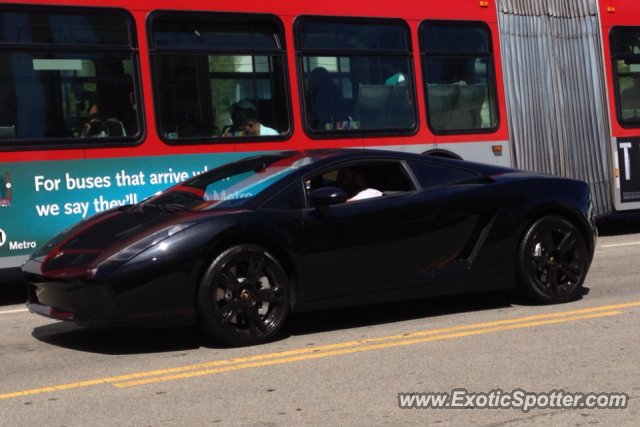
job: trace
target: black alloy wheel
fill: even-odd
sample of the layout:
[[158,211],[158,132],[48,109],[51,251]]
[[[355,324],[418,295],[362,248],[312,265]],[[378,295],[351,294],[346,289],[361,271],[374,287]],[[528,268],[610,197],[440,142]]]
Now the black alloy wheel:
[[202,280],[198,295],[198,315],[200,328],[208,336],[217,341],[234,346],[254,345],[265,342],[272,338],[283,325],[289,310],[289,292],[287,275],[278,261],[265,249],[256,245],[246,244],[231,247],[222,252],[209,266]]
[[589,265],[589,257],[586,244],[578,229],[566,219],[560,216],[546,216],[535,222],[525,233],[518,250],[517,259],[518,280],[521,291],[527,296],[538,302],[550,304],[564,302],[575,298],[583,284]]

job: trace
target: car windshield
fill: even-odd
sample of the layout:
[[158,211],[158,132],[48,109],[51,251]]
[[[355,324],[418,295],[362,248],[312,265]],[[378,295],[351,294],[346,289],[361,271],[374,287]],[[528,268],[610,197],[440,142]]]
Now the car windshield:
[[168,190],[144,202],[142,206],[159,207],[177,210],[204,210],[223,207],[227,208],[237,206],[243,203],[248,199],[255,196],[274,183],[305,165],[318,159],[301,155],[274,154],[254,157],[242,160],[225,165],[200,175]]

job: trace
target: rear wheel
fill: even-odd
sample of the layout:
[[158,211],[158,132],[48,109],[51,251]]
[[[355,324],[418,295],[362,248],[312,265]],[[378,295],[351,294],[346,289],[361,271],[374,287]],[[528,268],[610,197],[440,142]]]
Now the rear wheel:
[[289,310],[289,293],[287,275],[278,261],[265,249],[256,245],[245,244],[231,247],[215,258],[208,268],[201,283],[198,295],[198,316],[200,329],[212,339],[234,346],[243,346],[263,343],[272,338],[283,325]]
[[521,291],[527,296],[538,302],[550,304],[564,302],[575,298],[583,284],[589,266],[588,251],[584,240],[578,229],[570,222],[561,216],[546,216],[537,221],[527,230],[520,244],[517,255],[517,266],[518,280]]

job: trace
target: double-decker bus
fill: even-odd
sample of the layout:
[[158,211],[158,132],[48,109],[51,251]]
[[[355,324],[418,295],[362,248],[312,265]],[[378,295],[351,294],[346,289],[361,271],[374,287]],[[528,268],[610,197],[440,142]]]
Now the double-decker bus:
[[15,273],[28,254],[58,231],[97,212],[137,202],[159,190],[234,159],[268,151],[338,147],[384,148],[469,160],[575,177],[589,182],[598,214],[640,207],[640,6],[632,0],[451,0],[406,0],[400,5],[359,0],[348,3],[247,0],[241,3],[101,0],[30,0],[0,3],[0,272]]

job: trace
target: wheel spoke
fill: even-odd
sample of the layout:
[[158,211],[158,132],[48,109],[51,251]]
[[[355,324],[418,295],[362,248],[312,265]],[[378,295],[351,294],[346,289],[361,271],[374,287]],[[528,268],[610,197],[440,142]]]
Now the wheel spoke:
[[544,247],[547,252],[548,253],[552,252],[555,249],[553,241],[553,237],[550,229],[544,229],[541,234],[542,243]]
[[[232,301],[219,309],[219,313],[222,318],[222,325],[225,326],[229,323],[232,318],[236,315],[238,311],[238,307],[236,301]],[[226,315],[223,313],[227,313]]]
[[283,287],[273,287],[271,288],[261,289],[257,291],[257,294],[259,301],[263,302],[274,303],[272,304],[283,305],[284,301],[281,294],[285,291]]
[[547,282],[546,284],[548,289],[550,290],[552,295],[557,296],[558,294],[557,268],[553,267],[548,269]]
[[238,292],[240,287],[240,283],[237,279],[235,275],[231,272],[229,268],[227,268],[218,274],[217,274],[215,279],[218,284],[228,288],[234,292]]
[[264,263],[264,257],[260,258],[260,259],[257,263],[253,255],[249,260],[247,272],[247,277],[246,282],[254,286],[256,285],[258,280],[261,276],[262,271]]
[[568,277],[571,282],[577,282],[581,269],[573,266],[569,264],[563,264],[560,266],[560,270]]
[[569,231],[563,238],[558,247],[559,252],[563,255],[564,255],[569,251],[575,247],[577,242],[577,239],[573,237],[571,233]]
[[260,321],[260,317],[258,313],[256,304],[251,306],[247,307],[246,311],[247,315],[247,322],[249,327],[250,333],[252,337],[257,337],[257,332],[256,327]]

